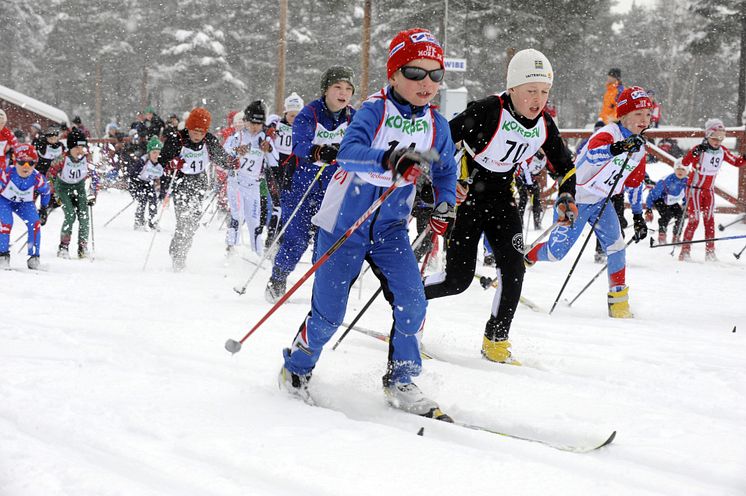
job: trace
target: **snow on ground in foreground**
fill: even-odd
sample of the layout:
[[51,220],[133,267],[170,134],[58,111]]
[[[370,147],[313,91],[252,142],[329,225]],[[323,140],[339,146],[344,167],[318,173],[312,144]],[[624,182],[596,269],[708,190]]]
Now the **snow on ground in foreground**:
[[[253,267],[241,259],[224,262],[222,233],[216,223],[198,233],[184,273],[171,273],[167,249],[174,222],[169,210],[146,271],[141,269],[152,234],[132,231],[132,209],[104,228],[103,223],[130,200],[124,192],[103,192],[95,209],[95,262],[54,258],[62,212],[53,212],[43,232],[42,262],[47,271],[32,274],[25,269],[25,256],[12,252],[12,270],[0,273],[4,289],[0,336],[0,496],[98,495],[281,495],[466,494],[743,495],[746,490],[746,308],[746,260],[732,257],[746,241],[723,242],[718,246],[719,263],[704,263],[704,245],[693,246],[694,263],[678,263],[667,248],[650,249],[645,241],[628,249],[628,280],[635,320],[617,321],[607,318],[603,277],[570,308],[561,304],[552,316],[519,307],[511,335],[514,352],[525,367],[490,364],[479,357],[479,349],[494,290],[483,291],[476,282],[464,294],[431,302],[423,344],[440,360],[427,360],[417,384],[455,418],[513,432],[560,438],[565,435],[596,437],[619,431],[614,445],[590,454],[565,453],[540,445],[467,430],[397,412],[384,404],[380,381],[386,362],[385,344],[353,332],[336,351],[326,350],[315,372],[311,390],[326,408],[311,408],[276,389],[282,347],[289,345],[310,304],[310,283],[302,289],[247,341],[242,351],[233,357],[222,348],[227,338],[240,339],[269,308],[262,295],[269,273],[263,268],[242,298],[230,288],[245,281]],[[523,295],[548,310],[579,249],[580,243],[566,260],[529,269]],[[591,244],[563,296],[571,299],[600,267],[592,262]],[[390,325],[389,308],[379,300],[360,323],[384,332]],[[364,277],[361,300],[357,285],[350,298],[348,322],[375,289],[373,276]],[[746,226],[729,227],[722,235],[746,234]],[[302,264],[291,279],[296,281],[310,265]],[[17,219],[12,240],[21,232]]]

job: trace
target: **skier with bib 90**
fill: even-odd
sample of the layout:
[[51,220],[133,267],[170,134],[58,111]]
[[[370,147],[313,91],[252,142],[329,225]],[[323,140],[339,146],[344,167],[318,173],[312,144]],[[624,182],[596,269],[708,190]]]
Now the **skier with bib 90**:
[[[646,153],[645,141],[641,134],[650,125],[652,102],[641,87],[634,86],[624,89],[616,104],[618,121],[598,129],[591,137],[585,151],[576,161],[576,199],[578,206],[577,218],[572,226],[558,226],[551,234],[548,241],[533,248],[527,255],[527,263],[562,260],[581,235],[585,224],[593,225],[602,209],[602,215],[595,226],[595,233],[607,255],[609,288],[608,305],[609,316],[615,318],[631,318],[626,281],[625,243],[617,214],[607,200],[611,195],[621,193],[625,187],[638,187],[645,178]],[[635,237],[637,242],[647,236],[647,227],[640,207],[639,212],[633,214]]]
[[519,164],[543,149],[548,159],[547,166],[549,172],[559,179],[559,189],[562,208],[572,203],[574,188],[573,166],[570,153],[565,145],[553,120],[544,110],[553,81],[553,71],[549,61],[540,51],[529,49],[517,52],[509,64],[507,75],[507,91],[475,102],[449,122],[454,142],[461,142],[466,152],[468,172],[474,178],[465,200],[457,209],[457,221],[448,241],[445,273],[431,275],[425,281],[425,290],[428,300],[464,292],[473,281],[481,235],[484,234],[495,256],[499,285],[484,332],[481,355],[493,362],[518,364],[510,352],[509,331],[520,297],[524,274],[522,225],[512,188],[515,171]]
[[[433,400],[427,398],[412,381],[422,369],[418,338],[425,320],[426,301],[415,256],[410,245],[407,224],[415,192],[415,183],[421,171],[431,167],[436,206],[430,224],[435,233],[443,234],[454,217],[456,166],[453,158],[454,150],[447,121],[428,104],[436,95],[444,75],[443,50],[430,32],[420,28],[398,33],[391,42],[387,68],[389,86],[368,98],[354,119],[342,142],[338,157],[341,168],[336,171],[314,220],[319,229],[315,253],[317,257],[330,248],[396,180],[403,179],[384,202],[316,272],[313,288],[312,308],[289,349],[284,350],[284,363],[280,377],[281,385],[310,402],[308,383],[323,347],[340,325],[344,316],[350,287],[366,259],[377,269],[392,306],[394,323],[391,335],[387,373],[384,377],[384,393],[390,405],[411,413],[450,421]],[[436,151],[441,159],[431,164],[432,151]]]

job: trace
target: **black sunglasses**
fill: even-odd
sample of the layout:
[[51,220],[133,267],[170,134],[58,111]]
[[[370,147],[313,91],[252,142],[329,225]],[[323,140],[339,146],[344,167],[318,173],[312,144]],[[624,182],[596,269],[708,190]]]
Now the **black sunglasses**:
[[403,76],[407,79],[415,81],[421,81],[428,75],[433,82],[440,82],[444,79],[445,70],[441,68],[429,71],[419,67],[409,66],[404,66],[400,68],[400,70]]

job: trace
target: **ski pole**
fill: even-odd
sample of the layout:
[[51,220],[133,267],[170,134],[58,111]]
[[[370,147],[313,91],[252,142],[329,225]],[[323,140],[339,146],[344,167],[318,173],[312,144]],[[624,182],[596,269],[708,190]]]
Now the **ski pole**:
[[323,164],[319,169],[316,175],[291,214],[278,233],[277,232],[269,248],[266,249],[263,256],[254,270],[244,284],[240,287],[234,286],[234,291],[240,295],[244,294],[248,286],[262,266],[264,262],[270,255],[273,251],[275,245],[279,243],[280,238],[290,224],[294,217],[300,209],[311,190],[318,180],[328,164]]
[[217,198],[218,193],[219,192],[215,191],[210,198],[207,204],[207,206],[203,209],[198,218],[196,223],[199,224],[201,220],[205,214],[209,209]]
[[23,233],[17,237],[12,243],[10,243],[9,247],[14,245],[14,244],[18,242],[25,236],[27,236],[27,233]]
[[551,226],[540,234],[538,238],[522,251],[523,255],[527,254],[546,237],[552,232],[552,230],[560,224],[559,222],[554,222]]
[[[350,331],[357,323],[380,294],[383,290],[383,286],[381,285],[366,303],[347,327],[343,333],[333,346],[331,350],[335,350]],[[427,235],[430,231],[430,226],[428,225],[417,238],[412,245],[412,249],[415,250],[423,243]],[[429,256],[431,252],[428,252],[422,267],[421,273],[424,272],[424,269],[429,261]]]
[[[568,307],[572,306],[572,305],[595,281],[608,267],[608,261],[593,277],[581,290],[568,304]],[[635,240],[634,236],[626,243],[626,247],[629,247]]]
[[404,177],[399,177],[389,188],[385,190],[377,200],[364,212],[362,216],[351,225],[345,232],[312,266],[266,313],[249,331],[245,336],[238,341],[232,339],[228,339],[225,344],[226,350],[233,354],[239,352],[243,343],[296,291],[322,265],[326,262],[359,227],[378,209],[396,188],[404,184]]
[[737,253],[733,253],[733,254],[736,259],[740,259],[741,254],[746,250],[746,245],[736,254]]
[[[166,209],[169,200],[177,180],[173,176],[169,182],[169,186],[163,200],[156,224],[156,226],[160,226],[160,222],[163,214]],[[154,229],[153,233],[143,266],[142,270],[145,271],[147,266],[148,261],[153,247],[155,238],[157,233],[158,233],[158,229]]]
[[737,223],[742,222],[746,219],[746,215],[742,215],[735,220],[725,225],[721,224],[718,225],[718,229],[722,232],[723,231],[728,227]]
[[673,246],[702,243],[718,241],[740,239],[746,238],[746,235],[738,235],[734,236],[730,236],[717,238],[710,238],[697,240],[685,241],[678,242],[672,243],[656,244],[652,238],[650,240],[650,247],[653,248],[669,246]]
[[554,310],[572,275],[589,241],[593,236],[594,230],[606,208],[609,203],[609,201],[614,192],[619,181],[623,175],[623,172],[632,154],[631,150],[627,155],[618,173],[617,173],[611,188],[603,203],[602,207],[592,225],[591,230],[584,242],[579,253],[574,262],[557,296],[554,301],[549,313],[551,315]]
[[132,205],[134,204],[136,200],[134,198],[132,201],[120,210],[103,225],[103,227],[106,227],[121,214],[126,210]]
[[90,228],[91,240],[91,248],[90,261],[93,262],[95,258],[95,237],[94,233],[93,210],[93,206],[88,205],[89,217]]

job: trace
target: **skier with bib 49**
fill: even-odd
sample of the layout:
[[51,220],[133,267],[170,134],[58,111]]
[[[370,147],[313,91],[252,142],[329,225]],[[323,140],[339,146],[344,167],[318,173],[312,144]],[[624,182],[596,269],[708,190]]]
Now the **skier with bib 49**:
[[[416,259],[410,245],[407,222],[412,206],[417,178],[423,170],[430,168],[436,204],[430,225],[434,232],[443,234],[452,220],[455,197],[456,165],[453,158],[454,150],[447,121],[428,104],[436,95],[444,75],[443,50],[430,32],[420,28],[398,33],[391,43],[387,65],[388,87],[368,98],[348,129],[337,157],[341,168],[336,171],[314,220],[319,229],[315,253],[317,257],[326,252],[395,181],[402,180],[385,201],[315,273],[311,310],[289,349],[284,350],[284,364],[280,376],[281,385],[308,402],[312,401],[308,388],[310,378],[324,345],[342,323],[352,282],[359,276],[364,259],[377,269],[392,306],[394,321],[391,336],[387,371],[383,379],[385,397],[391,405],[407,412],[448,421],[449,417],[441,412],[436,402],[426,397],[412,381],[422,369],[418,337],[422,329],[427,305]],[[431,151],[436,151],[441,159],[431,164]]]
[[[625,187],[637,187],[644,181],[646,160],[645,140],[640,134],[650,126],[652,102],[642,87],[633,86],[624,89],[617,102],[616,109],[618,120],[599,129],[592,135],[585,151],[576,161],[576,185],[577,217],[573,225],[559,226],[552,231],[547,242],[538,244],[526,255],[527,263],[532,264],[537,261],[557,261],[563,259],[581,235],[585,224],[593,225],[602,209],[601,217],[595,225],[595,233],[607,255],[607,269],[609,286],[608,299],[609,316],[615,318],[632,318],[628,300],[628,288],[626,284],[625,242],[622,234],[618,216],[608,198],[623,191]],[[647,228],[641,210],[633,215],[635,238],[638,242],[647,236]]]
[[520,298],[524,274],[522,224],[513,194],[514,173],[519,164],[543,149],[548,159],[547,170],[559,180],[560,199],[564,204],[572,201],[574,190],[573,166],[570,153],[566,147],[553,120],[544,110],[553,81],[553,71],[549,61],[540,51],[529,49],[517,52],[509,64],[507,75],[507,92],[490,96],[473,103],[449,122],[454,142],[461,142],[466,152],[468,172],[473,178],[465,200],[458,206],[455,226],[449,238],[445,272],[426,277],[425,292],[429,300],[464,292],[474,280],[480,237],[484,234],[495,257],[499,287],[495,294],[490,317],[485,327],[481,353],[489,361],[518,365],[510,352],[509,331]]

